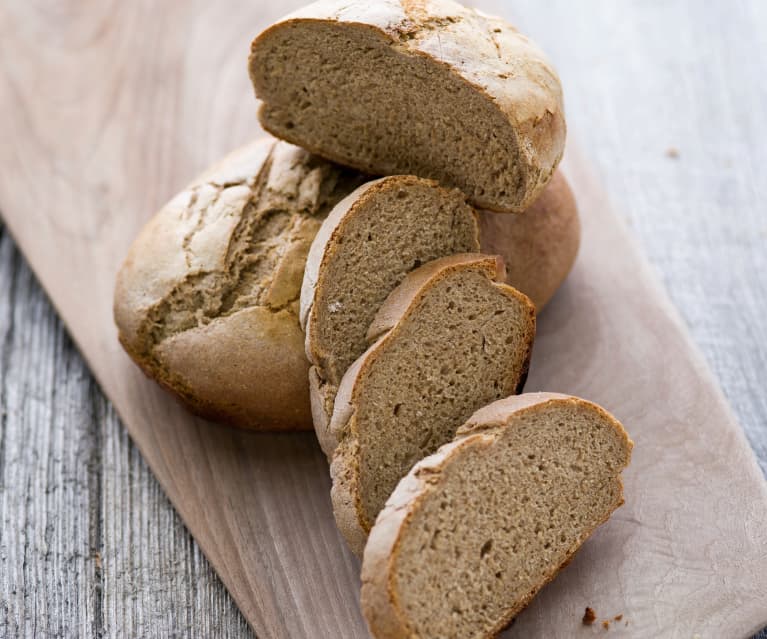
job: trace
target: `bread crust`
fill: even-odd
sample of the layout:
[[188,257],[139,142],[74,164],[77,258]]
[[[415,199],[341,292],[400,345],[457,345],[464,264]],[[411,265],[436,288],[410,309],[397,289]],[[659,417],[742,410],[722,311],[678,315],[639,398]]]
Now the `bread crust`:
[[[501,113],[516,138],[520,161],[525,167],[525,195],[516,206],[508,207],[491,200],[476,198],[475,205],[489,210],[521,212],[538,196],[551,177],[563,154],[566,132],[561,84],[555,71],[542,52],[527,38],[503,20],[463,6],[451,0],[384,0],[374,3],[338,0],[320,0],[290,14],[267,29],[255,38],[251,46],[249,72],[257,96],[263,94],[258,61],[259,48],[273,35],[283,29],[317,21],[352,29],[362,29],[373,38],[382,39],[404,55],[419,56],[444,69],[482,96]],[[325,149],[311,147],[311,143],[271,126],[263,105],[260,112],[262,126],[272,133],[334,161],[354,165],[348,158],[335,157]],[[358,170],[372,170],[369,166],[356,165]]]
[[498,280],[502,280],[505,273],[500,257],[477,254],[460,254],[432,261],[406,276],[405,280],[390,295],[380,309],[367,335],[378,338],[361,357],[348,369],[339,386],[330,425],[330,445],[335,444],[332,458],[331,473],[333,480],[331,498],[337,523],[353,552],[360,557],[372,524],[366,520],[362,506],[359,485],[359,472],[355,407],[359,400],[358,381],[367,375],[371,367],[390,341],[396,339],[399,329],[431,287],[453,271],[469,266],[485,273],[500,289],[524,303],[529,309],[532,328],[524,361],[521,384],[516,390],[520,392],[529,364],[534,336],[535,314],[533,305],[526,296]]
[[[298,298],[306,255],[322,220],[321,201],[347,177],[351,182],[345,195],[366,177],[335,167],[305,151],[266,136],[230,154],[190,184],[150,220],[133,243],[117,278],[114,301],[114,314],[120,341],[128,353],[147,375],[180,399],[191,411],[201,416],[241,427],[263,430],[312,429],[308,384],[308,367],[304,354],[304,337],[298,321]],[[229,267],[239,234],[257,202],[267,217],[271,210],[283,211],[286,219],[275,231],[264,230],[263,248],[253,250],[273,253],[273,270],[256,274],[256,285],[237,280],[230,295],[245,300],[222,313],[213,308],[201,322],[197,315],[206,312],[195,296],[207,294],[207,280],[194,289],[188,284],[201,277],[216,278]],[[190,319],[163,332],[165,317],[172,317],[180,303]],[[258,299],[250,297],[258,290]]]
[[564,174],[558,170],[541,194],[522,215],[512,216],[479,210],[480,241],[483,253],[500,255],[504,260],[507,270],[506,282],[527,295],[533,302],[539,314],[562,284],[574,265],[580,245],[580,223],[576,201]]
[[531,393],[505,398],[480,409],[459,429],[454,440],[444,445],[435,453],[417,463],[401,481],[378,516],[365,547],[362,565],[361,605],[372,634],[377,639],[402,639],[413,636],[404,611],[398,599],[394,575],[402,534],[423,500],[437,489],[442,470],[467,449],[476,446],[489,447],[514,420],[529,411],[537,411],[552,402],[576,403],[597,411],[615,430],[625,443],[627,455],[621,468],[616,471],[618,484],[620,488],[619,497],[605,517],[585,532],[581,540],[570,549],[564,560],[525,596],[511,605],[506,613],[485,636],[489,639],[505,628],[530,602],[540,589],[552,580],[570,562],[582,543],[596,528],[607,520],[612,512],[623,503],[622,482],[619,472],[628,465],[633,444],[620,422],[598,405],[576,397],[553,393]]

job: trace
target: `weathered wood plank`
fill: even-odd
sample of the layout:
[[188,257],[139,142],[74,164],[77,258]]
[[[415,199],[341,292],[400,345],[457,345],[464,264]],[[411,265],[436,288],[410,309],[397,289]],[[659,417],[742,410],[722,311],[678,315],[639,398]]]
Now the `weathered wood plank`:
[[594,163],[608,191],[623,212],[719,380],[758,456],[762,470],[767,474],[767,399],[763,379],[767,364],[767,219],[764,203],[767,199],[767,118],[767,89],[763,80],[767,64],[767,3],[757,0],[702,3],[691,0],[662,2],[591,0],[576,3],[565,0],[513,0],[521,29],[531,33],[553,59],[564,80],[569,128]]
[[174,636],[247,637],[253,634],[175,512],[77,353],[50,304],[0,223],[0,509],[0,637],[165,637]]

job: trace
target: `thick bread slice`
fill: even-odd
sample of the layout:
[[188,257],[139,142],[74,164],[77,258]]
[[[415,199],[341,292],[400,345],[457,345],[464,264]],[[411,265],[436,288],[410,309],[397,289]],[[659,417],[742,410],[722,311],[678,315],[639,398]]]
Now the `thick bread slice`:
[[577,398],[549,393],[537,393],[500,400],[478,411],[458,432],[456,439],[416,465],[399,483],[373,526],[362,563],[362,609],[375,639],[403,639],[413,637],[472,639],[490,638],[506,626],[572,557],[589,535],[623,502],[621,471],[628,465],[632,444],[622,426],[599,406]]
[[494,400],[521,391],[527,373],[535,329],[534,308],[527,297],[502,282],[504,272],[499,258],[477,255],[455,255],[430,262],[408,275],[386,300],[369,329],[368,338],[378,340],[347,370],[338,390],[330,430],[337,442],[331,466],[332,486],[331,495],[337,523],[353,551],[360,555],[373,521],[398,482],[416,462],[453,438],[458,427],[478,408]]
[[391,176],[362,185],[337,205],[323,223],[310,249],[301,292],[301,322],[306,331],[306,354],[312,366],[310,370],[310,389],[314,423],[322,448],[330,455],[332,444],[328,429],[336,391],[345,371],[368,348],[366,333],[378,310],[392,290],[415,268],[436,258],[479,250],[479,236],[475,211],[467,204],[465,195],[456,189],[444,189],[435,182],[412,176]]
[[144,228],[131,247],[117,278],[113,310],[122,345],[144,372],[180,398],[195,413],[246,428],[269,429],[311,429],[304,341],[298,318],[299,294],[307,252],[323,218],[337,202],[368,178],[356,172],[337,167],[292,145],[268,137],[234,152],[171,200]]
[[549,180],[562,155],[566,135],[560,79],[539,49],[505,21],[464,7],[451,0],[321,0],[291,14],[259,35],[252,44],[249,67],[256,94],[263,102],[259,115],[262,125],[273,134],[340,163],[377,175],[411,174],[434,179],[464,191],[476,206],[492,210],[521,212],[534,200]]
[[483,253],[501,256],[505,261],[507,273],[505,282],[529,296],[539,314],[563,282],[574,264],[580,243],[580,223],[575,199],[569,185],[561,171],[557,171],[543,192],[522,215],[507,215],[479,210],[480,241]]

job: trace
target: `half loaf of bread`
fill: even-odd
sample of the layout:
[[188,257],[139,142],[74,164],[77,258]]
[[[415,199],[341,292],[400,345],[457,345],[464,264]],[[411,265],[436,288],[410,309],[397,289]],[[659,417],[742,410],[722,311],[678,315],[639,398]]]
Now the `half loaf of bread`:
[[180,398],[195,413],[246,428],[267,429],[311,429],[304,338],[298,320],[299,294],[307,252],[323,219],[335,204],[367,179],[355,171],[343,169],[291,145],[268,137],[234,152],[174,197],[144,228],[133,243],[117,278],[113,310],[122,345],[147,374]]
[[339,387],[329,433],[338,441],[331,464],[333,508],[339,528],[354,552],[361,554],[369,529],[397,483],[415,463],[453,438],[458,427],[479,407],[522,390],[527,371],[535,332],[535,310],[527,297],[497,279],[503,281],[503,263],[495,257],[461,254],[432,261],[409,274],[384,302],[368,332],[369,339],[378,339],[347,371]]
[[412,637],[439,637],[445,639],[489,639],[506,626],[571,558],[590,534],[623,502],[621,471],[628,465],[632,444],[622,426],[602,408],[578,398],[548,393],[537,393],[502,399],[478,411],[459,429],[455,440],[416,465],[400,482],[377,519],[364,552],[362,568],[362,609],[375,639],[404,639]]
[[301,292],[301,322],[306,332],[306,353],[311,364],[309,379],[313,419],[319,440],[326,453],[330,456],[334,444],[328,430],[336,392],[346,369],[368,348],[367,331],[377,312],[390,293],[412,270],[438,257],[480,250],[476,214],[459,190],[442,188],[435,182],[412,176],[392,176],[368,183],[358,188],[337,205],[323,223],[310,249]]
[[320,0],[287,16],[259,35],[252,43],[249,68],[256,95],[261,99],[260,120],[267,131],[334,161],[376,175],[413,174],[462,189],[476,206],[497,211],[520,212],[528,207],[550,179],[562,155],[566,137],[560,80],[539,48],[504,21],[448,0]]

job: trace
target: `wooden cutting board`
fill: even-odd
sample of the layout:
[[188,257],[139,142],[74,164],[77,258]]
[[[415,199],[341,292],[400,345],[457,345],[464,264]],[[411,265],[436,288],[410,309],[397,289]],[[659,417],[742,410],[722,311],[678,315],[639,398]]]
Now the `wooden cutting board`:
[[[220,428],[188,415],[134,367],[118,346],[110,312],[114,276],[130,242],[147,218],[209,162],[258,134],[254,104],[244,65],[251,37],[292,6],[294,2],[76,1],[49,3],[6,0],[0,9],[0,212],[123,421],[180,514],[260,637],[365,637],[366,630],[358,608],[358,566],[336,531],[330,510],[328,468],[312,435],[256,435]],[[566,163],[583,215],[583,243],[579,260],[565,287],[541,317],[528,389],[576,393],[605,405],[623,421],[636,442],[633,462],[626,474],[626,505],[585,545],[572,564],[535,601],[507,633],[509,637],[586,637],[603,630],[580,625],[584,607],[593,606],[601,618],[623,615],[610,632],[633,637],[745,637],[767,623],[767,488],[743,435],[669,301],[572,145]]]

